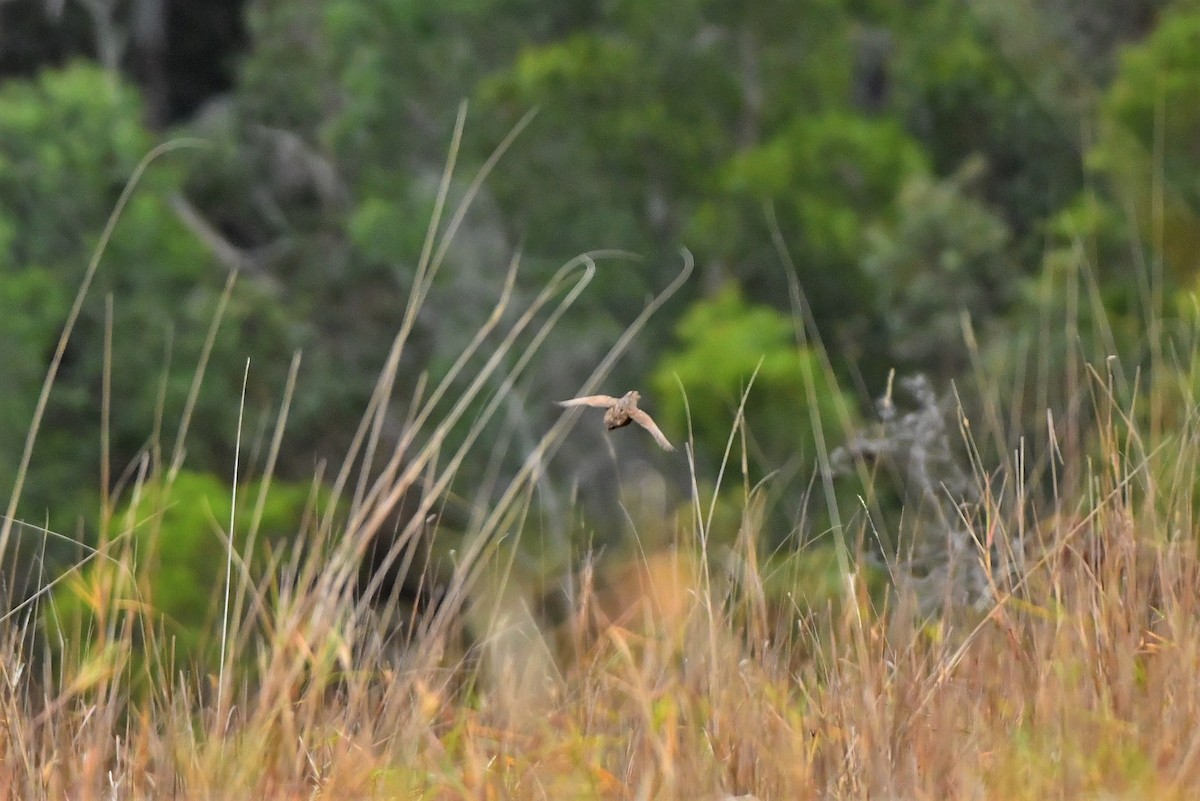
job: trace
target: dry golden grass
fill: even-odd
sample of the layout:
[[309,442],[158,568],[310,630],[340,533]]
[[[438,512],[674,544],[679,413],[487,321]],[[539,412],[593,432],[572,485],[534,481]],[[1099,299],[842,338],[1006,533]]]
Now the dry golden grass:
[[[766,642],[750,639],[753,615],[733,620],[728,611],[747,599],[705,579],[692,547],[654,557],[603,592],[583,590],[577,616],[555,666],[515,659],[487,672],[477,665],[423,657],[443,649],[431,634],[412,643],[413,657],[391,664],[361,643],[350,619],[313,596],[281,604],[266,615],[278,625],[273,637],[255,636],[239,659],[257,658],[257,667],[219,702],[213,674],[158,675],[149,690],[134,692],[118,651],[132,651],[132,625],[91,659],[33,659],[25,650],[32,624],[7,620],[4,674],[0,686],[0,785],[6,798],[704,798],[751,793],[760,798],[1189,798],[1200,779],[1200,607],[1200,566],[1190,539],[1149,545],[1139,540],[1140,511],[1115,500],[1093,510],[1088,532],[1105,546],[1085,556],[1070,545],[1073,528],[1046,543],[1048,556],[1014,595],[1004,594],[977,621],[912,623],[904,614],[872,611],[861,587],[847,586],[852,602],[784,628],[776,622]],[[539,688],[510,694],[536,670]],[[779,619],[779,611],[763,607],[761,620]],[[481,658],[500,658],[484,644]]]
[[[0,623],[0,799],[68,799],[716,799],[749,794],[761,799],[896,799],[1191,798],[1200,777],[1200,571],[1194,525],[1195,421],[1186,416],[1173,432],[1141,436],[1107,380],[1085,379],[1095,413],[1070,431],[1077,452],[1052,452],[1054,508],[1040,513],[1022,459],[989,466],[967,436],[980,484],[978,498],[962,515],[990,592],[978,609],[949,605],[937,616],[918,618],[912,593],[902,590],[875,604],[845,544],[870,532],[867,522],[838,539],[837,598],[811,609],[768,591],[755,494],[750,490],[732,556],[710,553],[712,514],[699,507],[663,524],[673,545],[597,577],[588,569],[579,574],[568,619],[553,630],[532,615],[510,561],[537,483],[562,439],[566,418],[547,432],[516,475],[482,496],[445,598],[419,618],[403,648],[380,638],[390,623],[355,591],[356,565],[404,496],[419,488],[423,499],[399,529],[390,559],[404,565],[419,544],[423,527],[498,406],[591,275],[591,257],[570,264],[524,309],[511,311],[508,290],[441,385],[415,388],[400,440],[384,443],[382,424],[409,331],[462,214],[439,229],[449,168],[412,298],[374,400],[343,467],[324,481],[342,504],[315,510],[298,535],[298,549],[267,564],[253,563],[255,531],[226,530],[227,582],[213,591],[219,609],[204,661],[178,659],[154,611],[153,588],[132,533],[156,520],[119,521],[114,497],[101,509],[102,549],[80,570],[94,622],[76,638],[53,642],[51,591],[11,610]],[[593,392],[660,297],[578,392]],[[141,480],[172,481],[179,462],[150,467]],[[469,423],[466,440],[451,450],[446,433]],[[288,390],[265,475],[281,442]],[[472,625],[475,644],[460,648],[460,627]],[[693,484],[721,485],[721,477],[693,476]]]

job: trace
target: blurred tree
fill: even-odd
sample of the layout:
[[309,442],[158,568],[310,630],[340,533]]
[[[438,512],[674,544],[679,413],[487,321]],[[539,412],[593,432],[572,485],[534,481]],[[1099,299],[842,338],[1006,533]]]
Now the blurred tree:
[[982,155],[987,161],[986,179],[981,186],[984,198],[1000,210],[1015,235],[1022,259],[1032,266],[1041,247],[1036,223],[1072,198],[1082,184],[1082,159],[1077,141],[1082,103],[1076,93],[1086,88],[1050,60],[1059,45],[1033,40],[1056,21],[1040,6],[1028,3],[1026,16],[1013,16],[1004,0],[972,0],[965,12],[960,2],[922,2],[913,14],[895,16],[898,32],[894,68],[897,108],[931,157],[935,173],[949,176],[971,155]]
[[962,329],[962,316],[968,315],[974,329],[983,331],[1017,298],[1021,274],[1011,252],[1011,236],[1006,223],[971,193],[985,171],[981,158],[969,161],[952,177],[940,180],[922,174],[911,176],[900,191],[893,220],[877,222],[868,232],[862,267],[874,286],[885,332],[884,341],[890,362],[903,374],[922,369],[939,381],[951,379],[967,366],[967,348]]
[[[656,414],[664,429],[692,433],[702,483],[719,472],[716,467],[738,420],[738,409],[745,394],[744,428],[749,474],[743,477],[749,487],[771,474],[762,499],[771,524],[762,528],[771,544],[780,545],[796,528],[798,520],[827,520],[826,510],[820,503],[810,508],[807,484],[818,467],[821,449],[841,441],[857,419],[853,399],[839,388],[816,350],[797,345],[794,322],[773,308],[748,303],[732,283],[711,298],[696,302],[678,322],[675,333],[677,345],[662,355],[652,375]],[[726,487],[700,486],[702,496],[718,491],[716,530],[728,544],[739,529],[737,521],[747,500],[740,482],[732,479]],[[822,528],[819,524],[799,532],[802,538]],[[734,462],[741,447],[741,439],[734,443]]]
[[[514,152],[495,192],[502,208],[521,208],[513,223],[531,251],[561,259],[587,248],[610,245],[653,255],[672,254],[681,238],[696,249],[707,271],[706,288],[714,291],[728,276],[720,253],[704,253],[704,225],[691,222],[705,201],[721,192],[721,165],[792,123],[795,117],[831,105],[845,104],[850,94],[850,14],[842,0],[825,0],[799,8],[790,3],[739,4],[719,1],[674,3],[662,2],[615,3],[586,29],[555,41],[523,49],[512,66],[494,73],[480,92],[486,107],[510,122],[530,107],[537,107],[540,115]],[[621,278],[602,286],[614,304],[640,298],[645,286]],[[522,199],[542,197],[536,205]]]
[[[260,0],[249,5],[247,21],[254,47],[242,66],[240,88],[232,101],[197,120],[191,129],[218,144],[189,177],[186,196],[196,228],[205,231],[211,251],[270,280],[302,335],[306,367],[297,398],[309,424],[297,452],[339,457],[366,405],[404,314],[433,205],[460,95],[495,57],[516,12],[506,12],[489,27],[492,2],[441,3],[388,0],[373,2],[288,3]],[[482,311],[497,298],[511,251],[485,194],[475,205],[447,258],[449,264],[428,300],[406,354],[400,385],[413,385],[419,373],[449,361],[480,323]],[[462,183],[456,183],[450,202],[462,197]]]
[[852,407],[848,397],[831,382],[817,353],[796,344],[794,322],[771,307],[748,304],[733,284],[709,299],[695,303],[676,325],[677,346],[663,355],[654,371],[655,409],[667,430],[688,431],[689,419],[699,453],[711,457],[721,453],[735,422],[742,395],[755,379],[745,407],[746,424],[755,461],[766,472],[792,460],[798,460],[806,469],[816,463],[817,441],[810,414],[808,389],[811,384],[818,406],[815,412],[824,433],[834,438]]
[[[148,446],[157,430],[169,449],[226,274],[204,255],[171,209],[170,198],[182,181],[178,155],[153,165],[116,226],[67,352],[41,428],[22,508],[37,520],[49,509],[56,524],[69,522],[85,487],[96,487],[100,456],[100,419],[107,294],[114,298],[112,370],[112,449],[115,475]],[[7,500],[40,387],[68,308],[106,220],[137,163],[154,143],[142,124],[137,94],[97,68],[77,65],[64,70],[44,72],[36,82],[12,81],[0,88],[0,232],[5,246],[0,252],[0,347],[6,352],[5,413],[0,418],[0,491]],[[245,357],[252,352],[265,361],[250,384],[250,409],[277,404],[277,386],[290,349],[285,325],[274,312],[263,289],[246,280],[230,305],[223,334],[217,339],[193,426],[205,433],[189,445],[195,465],[227,467],[232,440]]]
[[1160,257],[1182,283],[1194,284],[1197,273],[1196,253],[1200,248],[1200,141],[1195,133],[1200,126],[1200,11],[1188,9],[1185,4],[1178,11],[1165,13],[1159,26],[1146,40],[1123,51],[1116,76],[1103,99],[1101,139],[1088,155],[1088,165],[1106,178],[1119,206],[1131,210],[1140,239]]
[[[530,284],[582,250],[615,246],[647,255],[644,267],[602,267],[590,292],[552,343],[530,395],[549,393],[595,363],[662,278],[681,240],[698,252],[708,293],[735,278],[750,298],[779,304],[788,282],[777,245],[785,247],[838,369],[877,390],[898,358],[915,363],[945,331],[928,332],[922,302],[892,272],[944,278],[961,270],[966,284],[945,293],[983,315],[1004,307],[1005,272],[1022,260],[1009,251],[1033,231],[1039,215],[1060,203],[1045,187],[1060,180],[1075,192],[1079,157],[976,19],[963,19],[956,2],[931,0],[904,14],[888,3],[826,0],[802,7],[777,1],[753,7],[717,0],[587,3],[567,11],[536,2],[504,4],[492,0],[295,3],[256,0],[247,19],[254,45],[227,115],[210,118],[227,146],[190,179],[189,194],[203,220],[280,286],[288,306],[306,325],[312,395],[345,420],[361,409],[406,296],[448,133],[449,109],[465,93],[477,102],[460,161],[477,165],[530,108],[539,114],[505,158],[468,221],[416,335],[411,369],[440,369],[470,330],[470,311],[495,294],[500,263],[521,242]],[[942,196],[932,175],[951,175],[976,152],[989,161],[978,192],[1003,212],[1003,223],[973,198]],[[629,381],[652,365],[649,350],[638,350],[621,368]],[[976,247],[948,228],[967,221],[986,239]],[[901,206],[936,200],[941,217]],[[1031,173],[1046,153],[1056,158],[1045,175]],[[944,259],[936,268],[917,265],[922,254]],[[665,319],[648,332],[649,340],[665,337]]]
[[[188,128],[214,144],[187,163],[157,166],[116,233],[93,303],[112,290],[117,301],[116,349],[129,347],[122,325],[137,324],[143,356],[117,364],[121,387],[162,385],[167,412],[186,389],[200,334],[228,269],[244,275],[228,321],[246,342],[218,341],[212,383],[232,397],[245,349],[273,365],[293,346],[305,349],[290,468],[309,467],[312,455],[338,455],[360,416],[407,302],[459,101],[469,96],[473,111],[458,157],[458,175],[470,175],[532,107],[539,110],[475,200],[423,309],[401,367],[400,385],[442,375],[497,294],[511,253],[521,247],[525,267],[510,308],[518,308],[560,263],[584,250],[611,246],[636,251],[643,262],[606,264],[519,389],[530,397],[558,397],[592,367],[673,269],[681,242],[696,251],[703,276],[683,299],[713,303],[731,280],[745,293],[747,326],[761,326],[756,303],[783,307],[793,267],[838,372],[874,396],[897,361],[953,373],[962,353],[940,348],[962,308],[985,320],[1008,308],[1018,273],[1037,274],[1049,226],[1079,194],[1082,180],[1076,132],[1089,88],[1049,46],[1081,25],[1076,0],[1058,0],[1045,10],[993,0],[930,0],[901,6],[881,0],[739,3],[722,0],[555,3],[489,0],[248,0],[244,25],[252,48],[239,64],[235,91],[190,121]],[[141,124],[145,106],[108,81],[73,70],[54,96],[43,84],[13,84],[0,165],[0,203],[9,205],[0,235],[22,276],[0,288],[0,305],[41,304],[58,321],[72,294],[65,264],[81,271],[87,248],[128,172],[153,141]],[[14,395],[14,421],[28,420],[31,392],[56,333],[52,326],[4,321],[14,369],[27,388]],[[74,347],[50,420],[95,419],[99,363]],[[1119,97],[1151,97],[1134,57],[1123,69],[1105,115],[1144,136],[1148,110]],[[672,321],[665,315],[652,323],[612,381],[630,385],[651,368]],[[514,401],[507,431],[529,442],[551,411]],[[233,403],[219,409],[204,397],[199,411],[220,444]],[[140,421],[117,433],[122,459],[137,453],[148,434]],[[175,26],[208,31],[198,8],[165,15],[167,41]],[[156,395],[129,391],[130,420],[155,419]],[[1092,158],[1114,177],[1123,150],[1107,138]],[[98,340],[104,312],[88,306],[80,333]],[[1109,3],[1100,8],[1109,30],[1125,30],[1123,11]],[[222,463],[224,445],[197,446],[200,464]],[[161,2],[136,3],[150,21],[163,22]],[[969,183],[959,170],[979,157],[987,166]],[[1171,176],[1187,176],[1186,154],[1180,150]],[[467,189],[460,177],[450,187],[452,205]],[[229,14],[208,21],[226,31]],[[96,459],[90,452],[59,470]],[[271,392],[256,386],[255,406]]]
[[1171,0],[1049,0],[1040,4],[1044,13],[1059,21],[1058,39],[1072,50],[1077,60],[1095,81],[1107,83],[1111,78],[1117,62],[1116,55],[1120,47],[1140,39],[1153,29],[1162,10],[1170,5]]
[[758,147],[740,154],[729,163],[722,175],[725,199],[701,210],[694,221],[708,253],[719,253],[756,297],[787,297],[786,273],[769,220],[773,217],[825,343],[841,368],[851,363],[867,376],[868,385],[883,379],[889,366],[878,346],[879,313],[875,288],[860,264],[867,243],[866,234],[871,222],[889,217],[894,211],[894,202],[906,178],[927,171],[926,155],[895,121],[868,118],[841,112],[797,118],[787,130]]
[[41,69],[62,67],[71,59],[92,58],[114,74],[118,71],[144,91],[144,110],[150,122],[164,125],[188,117],[207,99],[232,87],[234,57],[244,44],[241,16],[245,0],[194,0],[184,3],[155,0],[28,0],[0,3],[0,76],[34,77]]

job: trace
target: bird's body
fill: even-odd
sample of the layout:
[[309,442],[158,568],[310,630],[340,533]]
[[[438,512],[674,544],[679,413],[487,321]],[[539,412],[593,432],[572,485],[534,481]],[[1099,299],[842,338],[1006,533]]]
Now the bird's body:
[[620,398],[604,395],[585,396],[557,403],[561,406],[569,407],[583,405],[601,408],[605,408],[604,422],[608,430],[620,428],[635,422],[650,432],[661,447],[668,451],[674,451],[674,448],[647,413],[639,408],[640,392],[630,391]]

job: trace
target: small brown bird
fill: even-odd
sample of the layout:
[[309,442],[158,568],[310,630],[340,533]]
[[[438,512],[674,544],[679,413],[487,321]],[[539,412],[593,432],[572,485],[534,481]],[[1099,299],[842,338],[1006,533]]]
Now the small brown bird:
[[589,406],[607,409],[603,418],[607,428],[611,430],[623,427],[635,422],[650,432],[660,446],[668,451],[676,450],[663,434],[650,416],[637,405],[641,397],[638,391],[630,391],[620,398],[603,395],[586,396],[558,402],[558,405],[566,407],[577,406]]

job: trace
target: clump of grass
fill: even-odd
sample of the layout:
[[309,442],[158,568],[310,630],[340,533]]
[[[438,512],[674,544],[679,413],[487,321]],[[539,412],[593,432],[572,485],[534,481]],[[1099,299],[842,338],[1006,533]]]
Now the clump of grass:
[[[568,420],[552,425],[508,481],[479,494],[453,570],[435,603],[404,616],[357,580],[362,557],[384,535],[386,568],[420,573],[422,543],[440,536],[437,512],[463,461],[592,273],[594,255],[571,262],[522,308],[513,309],[514,260],[501,298],[442,382],[414,387],[399,438],[383,435],[401,358],[416,314],[485,168],[443,228],[451,158],[408,310],[345,463],[319,479],[332,498],[313,504],[289,550],[257,550],[258,524],[215,526],[229,580],[213,588],[216,615],[208,648],[198,659],[179,654],[159,617],[138,533],[162,516],[122,521],[103,509],[105,536],[86,566],[95,622],[54,646],[38,622],[54,613],[50,590],[7,612],[0,626],[0,796],[12,798],[726,798],[898,798],[1189,797],[1200,778],[1200,595],[1192,506],[1197,430],[1193,414],[1170,436],[1141,435],[1131,400],[1122,401],[1100,371],[1075,379],[1090,394],[1092,415],[1073,414],[1075,451],[1054,450],[1043,465],[1073,463],[1036,493],[1020,458],[988,466],[968,424],[960,427],[968,467],[940,463],[951,432],[930,389],[914,383],[915,417],[884,417],[902,436],[850,439],[846,453],[887,452],[925,466],[918,494],[935,507],[981,590],[968,600],[899,580],[886,600],[874,605],[854,556],[842,546],[837,603],[803,603],[766,588],[778,579],[756,549],[763,537],[759,489],[747,487],[738,533],[715,538],[713,514],[699,504],[666,527],[673,545],[614,571],[586,568],[576,577],[569,613],[557,631],[539,621],[513,570],[514,548]],[[257,498],[238,501],[261,507],[284,435],[290,390],[286,388]],[[838,542],[872,541],[891,534],[878,516],[863,516]],[[152,480],[170,482],[181,464],[146,465],[125,491],[135,496]],[[580,391],[592,392],[658,301],[631,328]],[[390,533],[401,499],[419,497]],[[719,558],[708,549],[714,541],[736,544]],[[451,448],[448,432],[462,424],[468,432]],[[721,485],[718,477],[693,477],[692,486]]]

